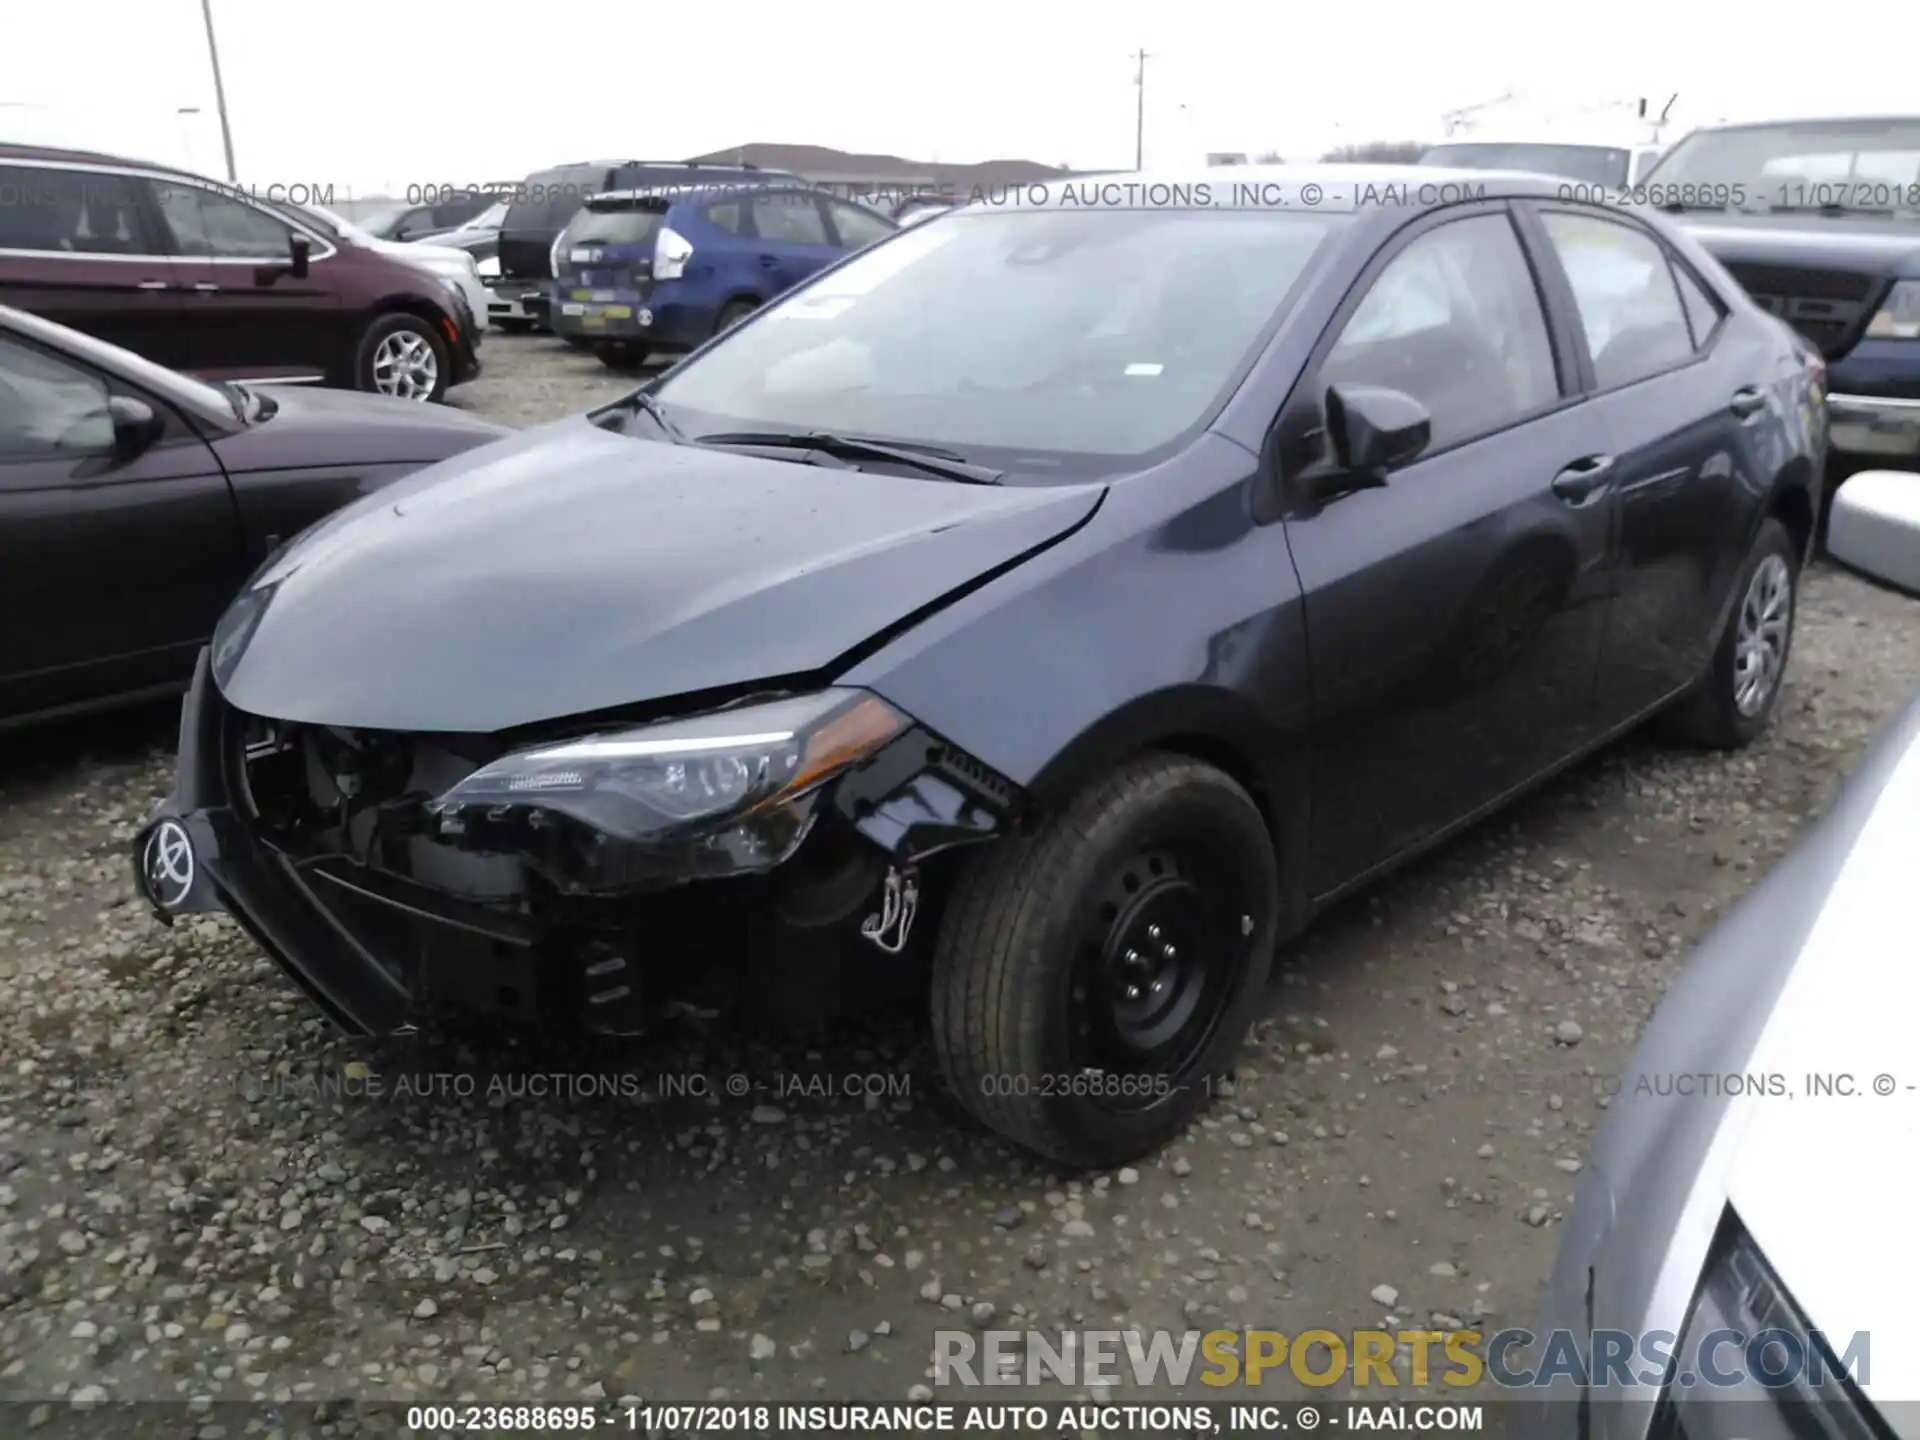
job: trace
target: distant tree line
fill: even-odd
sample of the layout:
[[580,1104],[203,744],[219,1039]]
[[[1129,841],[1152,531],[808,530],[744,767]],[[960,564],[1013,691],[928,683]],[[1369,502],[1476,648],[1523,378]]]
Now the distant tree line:
[[1416,162],[1428,147],[1417,141],[1375,141],[1341,146],[1326,153],[1320,158],[1326,163],[1400,164]]

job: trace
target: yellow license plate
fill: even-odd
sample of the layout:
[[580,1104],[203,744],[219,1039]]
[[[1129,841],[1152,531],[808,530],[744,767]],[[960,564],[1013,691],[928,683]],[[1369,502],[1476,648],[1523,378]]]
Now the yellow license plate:
[[592,291],[587,289],[579,289],[569,292],[569,298],[574,301],[584,302],[592,299]]
[[633,314],[632,307],[627,305],[605,305],[600,311],[601,316],[608,319],[631,319]]

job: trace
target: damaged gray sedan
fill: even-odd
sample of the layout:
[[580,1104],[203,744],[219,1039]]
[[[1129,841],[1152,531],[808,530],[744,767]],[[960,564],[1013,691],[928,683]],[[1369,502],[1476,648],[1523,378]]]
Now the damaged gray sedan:
[[822,273],[618,403],[501,441],[388,488],[310,531],[262,567],[216,631],[184,711],[178,790],[139,839],[139,879],[162,915],[224,907],[328,1014],[352,1032],[395,1032],[442,1004],[631,1035],[717,971],[742,966],[837,986],[823,955],[848,951],[922,981],[945,1077],[973,1114],[1033,1151],[1073,1164],[1115,1163],[1162,1144],[1199,1112],[1259,1002],[1275,945],[1334,900],[1658,711],[1698,741],[1732,749],[1764,732],[1782,685],[1825,436],[1818,361],[1662,218],[1560,203],[1537,177],[1261,168],[1233,172],[1259,203],[1213,204],[1205,185],[1053,187],[907,229]]

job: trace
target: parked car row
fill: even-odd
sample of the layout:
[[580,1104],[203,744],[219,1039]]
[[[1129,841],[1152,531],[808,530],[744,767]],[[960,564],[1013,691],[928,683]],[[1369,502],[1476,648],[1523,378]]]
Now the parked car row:
[[316,213],[271,206],[230,187],[180,171],[88,152],[0,145],[0,303],[44,316],[173,368],[220,380],[313,383],[431,401],[478,373],[482,322],[455,279]]
[[[1141,1155],[1187,1125],[1243,1030],[1277,943],[1334,900],[1655,714],[1696,742],[1733,749],[1762,734],[1780,696],[1826,442],[1821,359],[1666,217],[1562,199],[1548,178],[1494,175],[1471,204],[1220,212],[1030,204],[984,208],[895,232],[770,301],[622,400],[461,454],[346,505],[254,572],[202,651],[184,712],[178,788],[139,839],[144,891],[162,916],[228,909],[337,1024],[377,1034],[448,1004],[628,1035],[728,972],[820,973],[843,951],[926,968],[935,1048],[960,1103],[1023,1147],[1076,1166]],[[1354,184],[1355,170],[1268,171],[1279,185]]]

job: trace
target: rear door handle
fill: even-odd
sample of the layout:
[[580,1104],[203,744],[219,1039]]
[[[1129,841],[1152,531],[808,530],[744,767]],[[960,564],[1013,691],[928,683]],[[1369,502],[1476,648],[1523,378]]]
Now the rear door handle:
[[1732,413],[1743,419],[1754,415],[1764,408],[1766,401],[1765,394],[1757,387],[1749,386],[1736,391],[1730,402]]
[[770,269],[775,268],[779,262],[777,256],[766,254],[762,254],[759,258],[759,262],[762,267]]
[[1556,496],[1571,505],[1582,505],[1605,487],[1615,462],[1612,456],[1591,456],[1575,462],[1566,467],[1554,477],[1550,487]]
[[145,280],[137,283],[136,289],[149,292],[162,291],[172,288],[166,280]]
[[202,293],[216,293],[222,288],[216,284],[204,282],[194,284],[192,288],[197,292]]

